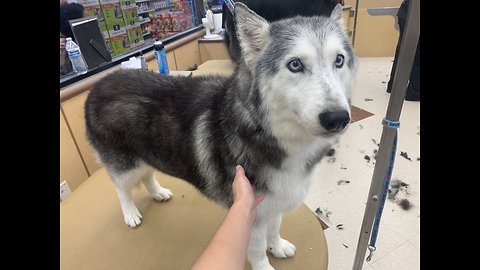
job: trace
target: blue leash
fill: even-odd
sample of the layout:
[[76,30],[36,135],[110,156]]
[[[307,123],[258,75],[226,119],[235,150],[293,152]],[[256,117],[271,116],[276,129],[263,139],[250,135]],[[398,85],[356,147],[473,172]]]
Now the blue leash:
[[230,10],[230,11],[232,15],[236,14],[234,12],[234,1],[232,0],[225,0],[224,2],[229,10]]
[[370,253],[366,259],[367,263],[372,259],[373,253],[376,249],[376,242],[381,218],[389,187],[394,164],[395,156],[397,145],[397,139],[398,133],[396,129],[400,127],[400,121],[391,121],[384,118],[382,122],[382,125],[388,128],[395,129],[395,135],[393,143],[392,149],[389,160],[387,164],[387,172],[381,194],[380,195],[380,199],[375,217],[371,235],[370,242],[368,248]]

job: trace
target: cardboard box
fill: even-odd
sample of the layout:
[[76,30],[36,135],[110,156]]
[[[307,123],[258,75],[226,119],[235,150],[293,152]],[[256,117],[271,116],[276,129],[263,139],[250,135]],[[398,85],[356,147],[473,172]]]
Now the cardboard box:
[[141,26],[136,26],[138,27],[133,27],[127,30],[128,36],[130,42],[131,48],[134,48],[144,44],[144,38],[143,38]]
[[113,55],[111,56],[116,56],[122,54],[131,50],[130,45],[129,39],[127,34],[122,34],[110,38],[110,44],[113,51]]
[[102,13],[100,5],[93,5],[95,6],[90,6],[84,7],[86,15],[89,16],[96,16],[99,22],[103,22],[104,20],[103,13]]
[[126,8],[122,9],[124,19],[125,23],[127,29],[140,26],[139,18],[138,15],[136,7],[132,7],[134,8]]
[[113,50],[111,44],[110,38],[105,38],[105,42],[107,49],[111,55],[112,57],[113,55]]
[[119,35],[126,35],[125,20],[124,22],[123,13],[121,9],[120,2],[117,0],[100,0],[101,4],[101,7],[105,23],[110,37],[113,37]]

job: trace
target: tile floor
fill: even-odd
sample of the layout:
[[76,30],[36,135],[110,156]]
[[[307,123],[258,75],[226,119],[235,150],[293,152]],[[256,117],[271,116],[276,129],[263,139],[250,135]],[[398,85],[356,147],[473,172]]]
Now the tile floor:
[[[373,156],[373,150],[378,148],[372,139],[379,143],[382,131],[381,120],[385,117],[390,95],[386,90],[393,58],[389,57],[364,57],[359,59],[359,70],[356,87],[353,93],[352,105],[375,114],[352,124],[335,147],[335,160],[323,159],[315,168],[316,177],[304,203],[313,211],[319,207],[332,213],[325,222],[329,227],[325,231],[329,252],[329,269],[335,270],[352,269],[360,230],[374,167],[373,161],[367,162],[365,155]],[[392,179],[398,179],[408,184],[408,194],[403,193],[413,206],[408,210],[403,210],[400,206],[389,200],[386,201],[377,240],[377,249],[370,262],[364,262],[363,269],[374,270],[387,269],[391,270],[420,269],[420,163],[419,159],[420,155],[420,102],[404,101],[400,119],[401,125],[398,131],[398,143]],[[406,152],[412,161],[400,156],[400,152]],[[338,180],[349,180],[348,184],[337,184]],[[338,230],[335,225],[343,223],[343,230]]]

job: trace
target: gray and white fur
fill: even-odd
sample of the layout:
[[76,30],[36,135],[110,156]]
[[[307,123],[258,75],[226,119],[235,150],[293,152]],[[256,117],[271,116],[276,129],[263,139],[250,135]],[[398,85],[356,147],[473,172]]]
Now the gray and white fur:
[[171,191],[160,186],[153,176],[155,170],[183,179],[194,185],[205,196],[228,208],[233,202],[231,186],[237,164],[242,165],[257,194],[262,193],[267,197],[258,207],[258,216],[252,229],[247,257],[254,270],[273,269],[266,255],[267,250],[278,258],[294,257],[296,249],[294,245],[280,237],[279,230],[283,213],[297,208],[305,198],[312,178],[312,169],[336,141],[350,121],[350,97],[357,66],[356,56],[346,38],[343,26],[341,5],[336,6],[330,17],[296,17],[269,23],[241,3],[235,3],[236,30],[242,54],[232,77],[209,76],[189,78],[166,76],[139,70],[123,70],[110,75],[100,81],[89,94],[85,108],[87,136],[115,184],[126,224],[132,227],[138,226],[142,218],[131,197],[130,189],[141,180],[154,199],[161,201],[172,198]]

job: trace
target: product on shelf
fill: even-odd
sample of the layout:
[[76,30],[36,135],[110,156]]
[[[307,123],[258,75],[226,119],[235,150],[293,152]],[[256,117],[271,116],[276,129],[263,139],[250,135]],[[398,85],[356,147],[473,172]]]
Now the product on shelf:
[[120,0],[121,7],[122,9],[129,8],[136,8],[137,4],[136,6],[136,1],[134,0]]
[[123,14],[119,0],[100,0],[101,6],[102,11],[107,28],[110,38],[120,35],[126,35],[125,20],[124,22]]
[[84,1],[78,0],[77,2],[82,5],[83,5],[86,16],[96,16],[99,22],[103,22],[104,20],[100,5],[100,2],[97,0],[82,0]]
[[[112,56],[116,56],[144,44],[147,39],[154,38],[163,38],[173,34],[181,32],[191,28],[195,25],[195,21],[193,0],[156,0],[146,1],[139,3],[134,0],[77,0],[77,2],[83,5],[88,16],[97,16],[100,28],[105,39],[105,42]],[[142,20],[138,19],[141,12]]]
[[140,26],[136,26],[138,27],[133,27],[128,29],[127,31],[131,47],[132,48],[134,48],[144,44],[144,40],[142,30]]
[[110,38],[105,38],[105,42],[107,49],[112,56],[113,54],[113,50],[111,44]]
[[122,54],[127,52],[131,50],[130,42],[128,38],[128,36],[125,32],[125,34],[121,34],[110,38],[111,47],[113,51],[112,57],[113,56],[114,56]]
[[105,39],[109,38],[107,27],[104,19],[99,0],[77,0],[77,3],[81,4],[84,8],[86,16],[96,16],[98,21],[99,26]]
[[127,29],[131,27],[136,27],[140,26],[140,23],[136,7],[130,7],[126,8],[123,8],[122,10],[125,23]]

